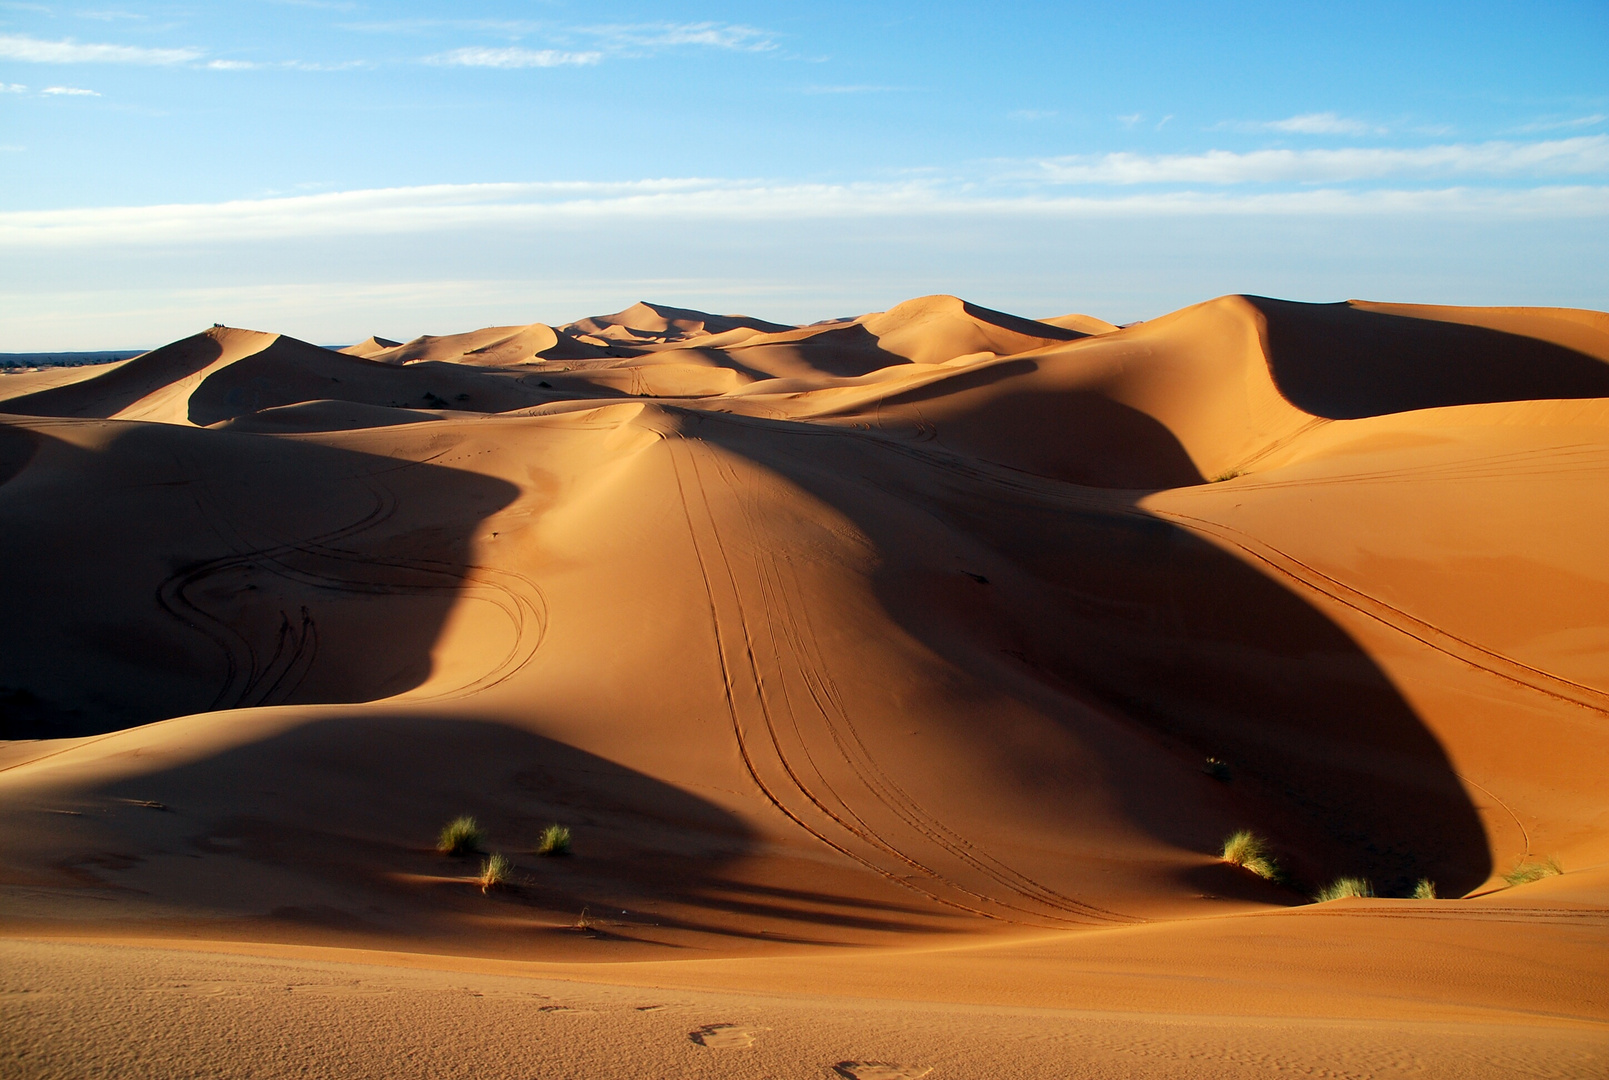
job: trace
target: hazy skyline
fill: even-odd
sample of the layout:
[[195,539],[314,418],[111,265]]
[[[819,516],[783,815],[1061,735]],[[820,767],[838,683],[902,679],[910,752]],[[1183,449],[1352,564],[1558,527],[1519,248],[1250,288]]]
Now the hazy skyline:
[[1270,3],[1205,14],[1192,4],[1016,5],[1005,12],[941,4],[763,4],[365,3],[266,1],[228,5],[0,3],[1,351],[151,346],[219,320],[330,342],[584,316],[645,298],[795,321],[865,311],[934,290],[1039,317],[1078,309],[1123,322],[1233,290],[1323,301],[1363,295],[1426,302],[1609,305],[1609,12],[1601,3],[1329,8],[1301,11]]

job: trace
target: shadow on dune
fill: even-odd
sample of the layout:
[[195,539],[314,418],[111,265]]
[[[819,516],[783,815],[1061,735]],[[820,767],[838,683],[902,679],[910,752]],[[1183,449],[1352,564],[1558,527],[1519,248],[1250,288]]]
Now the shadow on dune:
[[[676,892],[724,892],[729,867],[754,849],[756,838],[741,818],[687,791],[574,747],[503,722],[377,711],[313,718],[263,738],[191,762],[106,784],[93,794],[124,803],[164,805],[203,859],[191,880],[157,884],[198,890],[183,903],[201,908],[226,896],[223,907],[271,905],[276,919],[343,925],[327,911],[315,920],[308,905],[330,896],[353,928],[424,937],[448,929],[432,920],[461,911],[478,916],[475,924],[453,923],[455,939],[483,936],[510,946],[509,925],[483,926],[487,917],[517,917],[523,907],[579,913],[583,907],[638,910],[638,901]],[[476,857],[446,858],[432,849],[442,824],[461,814],[473,815],[486,832],[485,850],[507,854],[516,866],[511,888],[488,900],[467,879],[477,871]],[[541,829],[556,821],[573,829],[574,856],[558,860],[534,854]],[[783,897],[788,918],[809,917]],[[240,884],[260,880],[261,896]]]
[[[117,730],[176,715],[253,705],[374,700],[418,686],[432,671],[432,647],[473,570],[473,536],[481,521],[519,496],[511,484],[477,474],[297,440],[161,425],[121,424],[92,449],[19,425],[5,431],[0,447],[30,439],[37,447],[0,491],[0,584],[8,616],[0,625],[0,739],[78,736]],[[535,587],[509,574],[480,574],[474,587],[493,592],[528,643],[539,640],[544,611]],[[494,649],[485,659],[489,670],[507,659]]]
[[168,385],[201,371],[222,356],[222,344],[210,335],[200,334],[165,346],[130,360],[112,370],[85,380],[12,399],[0,404],[0,411],[17,415],[93,418],[108,418]]
[[[1170,430],[1151,416],[1093,390],[1033,388],[987,395],[971,393],[1038,372],[1039,362],[1026,358],[996,362],[922,387],[886,396],[877,415],[910,406],[941,418],[943,445],[986,461],[1058,480],[1097,487],[1158,489],[1206,482],[1196,465]],[[965,407],[946,410],[946,404],[962,402]]]
[[[1105,760],[1126,815],[1169,844],[1214,853],[1230,828],[1250,826],[1273,837],[1304,887],[1353,873],[1399,895],[1421,875],[1437,880],[1445,896],[1461,894],[1485,879],[1491,870],[1484,829],[1441,747],[1388,677],[1346,633],[1301,598],[1205,540],[1137,508],[1138,493],[1095,489],[1014,473],[923,444],[847,432],[825,435],[755,419],[700,422],[698,436],[786,477],[854,521],[879,549],[876,585],[886,608],[914,637],[983,683],[1060,716],[1073,742]],[[959,734],[986,744],[1015,782],[1053,803],[1067,783],[1065,746],[1026,746],[983,729]],[[1074,702],[1092,699],[1175,764],[1160,772],[1155,754],[1135,754],[1133,741],[1081,720]],[[1198,771],[1207,756],[1229,762],[1235,779],[1225,785]],[[1187,792],[1176,787],[1181,761],[1199,786]]]
[[1521,400],[1609,397],[1609,363],[1546,341],[1477,326],[1368,311],[1345,304],[1309,304],[1247,296],[1266,319],[1271,372],[1281,392],[1296,406],[1314,415],[1332,419],[1350,419],[1427,408]]
[[963,300],[960,307],[966,314],[981,322],[1028,337],[1044,338],[1059,341],[1072,341],[1091,336],[1085,332],[1025,318],[1008,313],[982,307]]

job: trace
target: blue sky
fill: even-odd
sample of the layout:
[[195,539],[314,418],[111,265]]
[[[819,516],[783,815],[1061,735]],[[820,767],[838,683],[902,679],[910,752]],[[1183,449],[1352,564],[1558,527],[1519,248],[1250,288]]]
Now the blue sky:
[[581,316],[648,298],[793,321],[871,310],[937,290],[1035,316],[1082,310],[1123,322],[1236,290],[1323,301],[1359,296],[1432,302],[1609,305],[1609,4],[1543,4],[666,4],[233,0],[229,3],[0,2],[0,350],[150,346],[220,320],[331,342]]

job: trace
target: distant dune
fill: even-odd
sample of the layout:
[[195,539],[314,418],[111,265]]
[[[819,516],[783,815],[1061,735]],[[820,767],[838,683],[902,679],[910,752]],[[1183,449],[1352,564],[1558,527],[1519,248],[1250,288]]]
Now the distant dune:
[[[769,1008],[808,1010],[835,994],[967,1006],[949,1075],[989,1075],[988,1008],[1087,1010],[1510,1025],[1489,1054],[1461,1058],[1448,1029],[1414,1035],[1435,1075],[1495,1075],[1552,1043],[1557,1075],[1593,1075],[1609,1042],[1609,315],[1591,311],[1221,298],[1123,329],[1085,314],[1036,321],[933,295],[862,317],[796,327],[641,302],[615,315],[325,349],[273,333],[218,327],[124,361],[0,376],[0,924],[11,938],[223,943],[304,964],[431,955],[538,964],[476,971],[682,990],[710,1014],[750,1008],[755,1045]],[[98,963],[115,986],[196,979],[179,954],[9,944],[12,966],[65,995]],[[470,813],[514,866],[511,882],[482,894],[476,858],[437,855],[436,830]],[[773,1074],[879,1076],[850,1045],[801,1037]],[[1244,828],[1264,838],[1283,872],[1267,881],[1218,858],[1225,837]],[[1292,1061],[1336,1061],[1316,1027],[1284,1030]],[[1027,1076],[1072,1060],[1021,1023]],[[1188,1037],[1136,1031],[1181,1069],[1197,1058]],[[1377,898],[1310,902],[1338,878],[1367,880]],[[546,824],[572,829],[570,858],[535,853]],[[634,1038],[593,1033],[617,1064],[632,1060]],[[658,1075],[697,1071],[666,1049]],[[1261,1075],[1250,1056],[1214,1075]],[[92,1058],[116,1073],[119,1038]]]

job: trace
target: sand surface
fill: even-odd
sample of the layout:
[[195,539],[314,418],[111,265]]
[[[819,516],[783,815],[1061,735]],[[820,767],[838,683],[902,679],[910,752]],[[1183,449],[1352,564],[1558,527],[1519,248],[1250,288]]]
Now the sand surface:
[[[279,335],[220,327],[117,364],[0,377],[0,973],[8,1076],[748,1076],[1603,1075],[1609,1022],[1609,314],[1224,297],[1124,329],[1081,314],[1034,321],[937,296],[869,315],[799,327],[647,304],[587,319],[324,349]],[[508,882],[482,893],[479,855],[438,855],[436,830],[470,813],[513,867]],[[1217,858],[1236,829],[1265,836],[1284,874],[1270,883]],[[1339,877],[1365,878],[1379,898],[1311,902]],[[570,856],[537,853],[548,823],[572,829]],[[1563,872],[1510,886],[1520,863]]]

